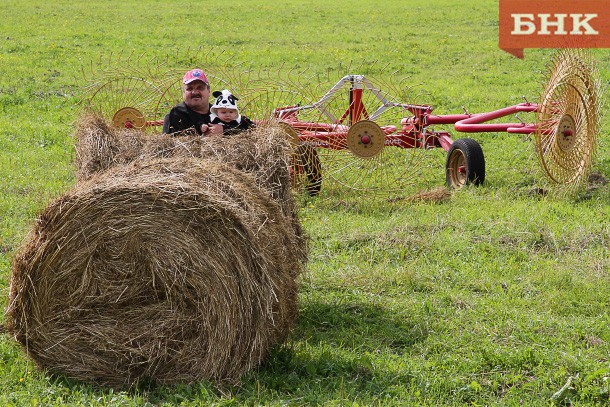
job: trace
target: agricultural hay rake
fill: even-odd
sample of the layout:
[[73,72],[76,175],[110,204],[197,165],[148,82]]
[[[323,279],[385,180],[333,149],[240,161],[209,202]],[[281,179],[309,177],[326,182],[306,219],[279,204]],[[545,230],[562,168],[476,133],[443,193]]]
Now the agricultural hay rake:
[[[312,86],[316,78],[304,76],[295,79],[228,68],[207,71],[213,89],[230,88],[240,99],[242,112],[259,123],[271,121],[285,127],[286,134],[294,141],[293,176],[295,186],[310,195],[319,195],[326,180],[332,180],[344,187],[360,191],[367,196],[378,195],[399,198],[406,188],[418,182],[425,168],[430,165],[426,152],[434,148],[446,150],[445,176],[448,187],[458,189],[468,185],[481,185],[485,179],[485,158],[480,144],[472,138],[452,139],[449,131],[433,129],[438,125],[452,125],[457,132],[467,133],[500,132],[534,136],[535,151],[541,166],[551,183],[560,187],[577,188],[585,182],[592,163],[600,121],[601,85],[597,71],[588,52],[577,48],[557,51],[551,62],[545,88],[537,103],[528,101],[489,112],[436,115],[429,104],[401,103],[396,95],[409,92],[409,87],[375,80],[361,75],[346,75],[320,95],[315,93],[320,86]],[[110,70],[88,88],[84,100],[87,106],[98,111],[118,126],[143,128],[158,133],[164,114],[181,99],[180,76],[193,65],[180,69],[159,69],[155,72],[140,73],[135,69]],[[536,118],[535,123],[515,122],[503,123],[502,119],[523,112],[533,113]]]

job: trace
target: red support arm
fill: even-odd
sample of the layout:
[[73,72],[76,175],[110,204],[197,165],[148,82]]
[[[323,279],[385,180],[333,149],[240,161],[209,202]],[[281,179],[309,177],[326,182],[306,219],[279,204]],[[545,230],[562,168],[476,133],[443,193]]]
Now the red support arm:
[[533,112],[537,110],[537,105],[528,103],[523,103],[521,104],[512,106],[487,113],[477,114],[465,119],[463,119],[455,123],[455,130],[462,132],[510,132],[514,133],[521,132],[520,129],[527,129],[529,133],[533,132],[529,130],[534,126],[523,123],[485,123],[488,121],[500,118],[520,112]]
[[535,112],[538,105],[529,103],[522,103],[516,105],[486,113],[476,114],[433,115],[426,116],[426,125],[439,124],[454,124],[457,131],[468,133],[489,132],[504,132],[529,134],[535,131],[535,125],[522,123],[486,123],[486,122],[497,119],[520,112]]

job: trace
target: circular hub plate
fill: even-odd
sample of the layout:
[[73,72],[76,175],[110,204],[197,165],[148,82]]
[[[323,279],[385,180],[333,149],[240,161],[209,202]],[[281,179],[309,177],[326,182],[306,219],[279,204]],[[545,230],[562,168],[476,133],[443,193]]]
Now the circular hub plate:
[[575,146],[576,140],[576,125],[575,121],[571,115],[565,113],[560,120],[557,129],[557,142],[559,147],[562,151],[567,152],[571,150]]
[[367,120],[362,120],[351,126],[347,134],[347,145],[350,151],[359,157],[366,158],[370,158],[375,156],[384,148],[385,140],[385,134],[381,128],[375,122]]
[[140,111],[135,108],[129,107],[124,107],[117,111],[112,118],[112,122],[114,126],[121,128],[141,128],[146,125],[146,121],[143,115]]

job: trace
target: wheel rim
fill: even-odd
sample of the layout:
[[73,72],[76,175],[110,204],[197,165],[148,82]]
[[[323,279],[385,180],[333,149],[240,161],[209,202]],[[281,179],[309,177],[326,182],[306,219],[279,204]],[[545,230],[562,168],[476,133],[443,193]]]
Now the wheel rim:
[[576,122],[574,118],[569,114],[564,114],[560,120],[558,124],[556,132],[557,136],[557,143],[559,148],[564,152],[568,152],[573,149],[576,143],[577,139],[576,135],[577,129]]
[[460,188],[467,184],[467,172],[466,159],[464,154],[461,150],[457,149],[452,152],[449,162],[448,168],[451,185],[457,188]]

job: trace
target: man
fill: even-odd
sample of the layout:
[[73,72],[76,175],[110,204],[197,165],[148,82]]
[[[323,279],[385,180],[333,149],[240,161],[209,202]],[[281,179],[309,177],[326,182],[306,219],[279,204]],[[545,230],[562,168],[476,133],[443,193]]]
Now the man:
[[187,72],[183,78],[183,101],[171,109],[169,113],[165,116],[163,126],[163,133],[170,134],[193,128],[199,135],[220,135],[224,132],[222,125],[210,123],[210,110],[211,104],[209,103],[210,93],[210,87],[206,74],[200,69],[194,69]]

